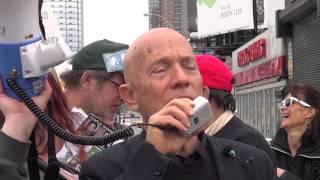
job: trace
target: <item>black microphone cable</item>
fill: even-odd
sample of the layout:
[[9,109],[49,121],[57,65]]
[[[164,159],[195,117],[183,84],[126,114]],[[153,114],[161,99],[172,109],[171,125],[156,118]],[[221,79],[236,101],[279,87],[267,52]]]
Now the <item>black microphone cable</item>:
[[60,138],[72,143],[76,144],[101,146],[112,143],[118,140],[122,139],[127,138],[134,135],[134,131],[131,127],[138,126],[151,126],[156,127],[160,129],[169,131],[176,130],[176,128],[170,127],[165,127],[153,124],[146,123],[142,123],[134,124],[124,128],[112,132],[104,136],[98,137],[94,136],[78,135],[73,134],[65,130],[58,126],[56,122],[53,120],[35,104],[35,102],[31,99],[14,79],[7,79],[6,81],[8,85],[13,91],[22,101],[35,116],[39,119],[40,123],[50,129],[53,134]]
[[80,135],[76,135],[66,131],[57,125],[55,121],[53,120],[35,104],[33,100],[31,99],[14,79],[7,79],[6,81],[8,85],[13,91],[22,101],[35,116],[39,119],[40,123],[47,127],[58,137],[65,140],[75,144],[90,145],[95,145],[100,146],[108,144],[114,142],[118,140],[132,136],[134,134],[134,130],[130,126],[100,137],[88,136]]

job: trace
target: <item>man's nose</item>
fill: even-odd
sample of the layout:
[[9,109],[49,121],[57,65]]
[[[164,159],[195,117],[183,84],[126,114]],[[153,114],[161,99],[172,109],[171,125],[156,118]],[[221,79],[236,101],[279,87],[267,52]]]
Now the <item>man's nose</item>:
[[189,78],[186,71],[183,67],[179,66],[177,66],[174,68],[174,72],[173,74],[174,78],[173,78],[175,81],[175,83],[181,86],[182,85],[188,85],[189,83]]
[[281,102],[279,106],[280,111],[282,111],[288,108],[283,104]]

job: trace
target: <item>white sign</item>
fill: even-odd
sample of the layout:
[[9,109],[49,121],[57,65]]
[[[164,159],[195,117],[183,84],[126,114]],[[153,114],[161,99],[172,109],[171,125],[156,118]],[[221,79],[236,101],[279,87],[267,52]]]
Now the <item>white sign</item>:
[[198,0],[197,6],[198,18],[198,36],[202,37],[219,34],[219,33],[223,33],[246,29],[253,29],[253,0]]

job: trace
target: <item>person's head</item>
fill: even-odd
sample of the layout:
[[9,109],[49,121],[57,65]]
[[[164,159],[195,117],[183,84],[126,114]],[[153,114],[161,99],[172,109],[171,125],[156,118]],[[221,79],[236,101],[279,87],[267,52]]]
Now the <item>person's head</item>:
[[194,99],[203,93],[201,76],[198,70],[192,48],[186,38],[177,32],[167,28],[155,28],[141,35],[130,47],[125,57],[124,66],[124,74],[126,82],[127,83],[120,86],[120,93],[122,98],[131,108],[140,112],[145,120],[146,120],[154,113],[158,111],[170,101],[175,98],[187,98]]
[[203,85],[209,89],[208,98],[212,106],[210,107],[221,109],[224,111],[229,110],[234,112],[236,107],[235,104],[235,100],[231,92],[233,85],[234,80],[232,72],[229,69],[222,61],[215,57],[210,55],[197,55],[196,57],[198,66],[203,80]]
[[295,129],[300,129],[304,131],[304,138],[310,138],[314,140],[318,139],[319,142],[319,137],[318,137],[320,129],[320,92],[310,85],[304,84],[294,83],[296,84],[291,84],[283,88],[281,92],[282,100],[280,106],[280,110],[282,119],[281,122],[280,127],[286,130]]
[[96,41],[82,48],[73,58],[71,63],[72,65],[72,70],[62,74],[61,77],[65,84],[66,93],[71,97],[72,93],[77,96],[76,102],[69,102],[69,104],[77,106],[83,109],[87,113],[91,112],[107,121],[112,121],[115,114],[121,102],[118,90],[119,85],[124,82],[122,71],[123,69],[123,61],[124,55],[129,45],[113,42],[105,39],[103,40]]

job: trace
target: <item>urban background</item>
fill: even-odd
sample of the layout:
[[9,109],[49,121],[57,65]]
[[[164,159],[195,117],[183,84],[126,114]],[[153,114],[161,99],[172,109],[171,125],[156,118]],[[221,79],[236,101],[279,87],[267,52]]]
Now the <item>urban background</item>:
[[[168,27],[176,30],[189,39],[195,53],[200,54],[211,54],[221,59],[233,72],[236,80],[233,92],[237,102],[237,115],[248,124],[257,129],[266,137],[274,137],[280,118],[278,107],[280,100],[280,89],[291,81],[308,82],[320,90],[320,52],[318,48],[320,44],[320,3],[316,0],[239,0],[235,1],[227,0],[148,0],[148,10],[141,15],[149,20],[149,28],[162,27]],[[84,18],[83,13],[86,9],[82,0],[46,0],[56,17],[62,36],[69,45],[73,52],[77,52],[84,44]]]

